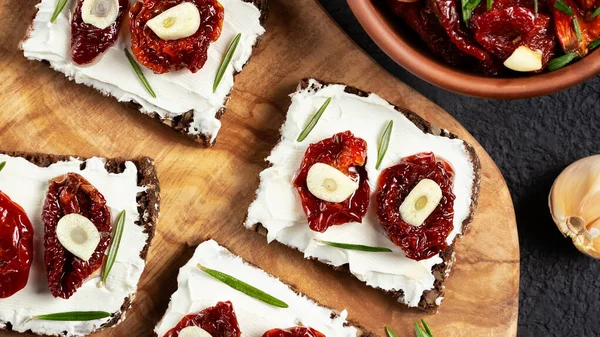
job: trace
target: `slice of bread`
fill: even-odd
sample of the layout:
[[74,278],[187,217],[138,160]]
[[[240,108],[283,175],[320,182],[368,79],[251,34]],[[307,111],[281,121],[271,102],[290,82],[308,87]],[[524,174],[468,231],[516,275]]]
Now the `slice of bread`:
[[[242,335],[248,337],[261,337],[265,331],[275,328],[288,328],[296,326],[312,327],[327,336],[350,337],[377,337],[357,323],[346,319],[347,311],[337,312],[321,305],[282,282],[278,279],[255,266],[250,264],[223,247],[213,240],[208,240],[198,246],[193,256],[180,270],[178,277],[178,288],[172,296],[167,311],[155,328],[155,335],[161,337],[180,322],[184,316],[197,313],[220,302],[230,301],[236,313]],[[225,273],[264,291],[287,304],[289,308],[280,308],[269,305],[232,288],[202,271],[197,267],[199,265]]]
[[[0,173],[0,189],[24,208],[34,227],[34,261],[30,272],[28,285],[11,297],[0,300],[0,328],[8,331],[27,332],[50,336],[83,336],[115,325],[121,322],[132,305],[138,282],[142,272],[158,219],[160,203],[160,188],[156,170],[152,159],[144,157],[131,160],[94,158],[86,159],[74,156],[17,152],[0,152],[0,162],[6,161],[6,165]],[[93,274],[69,300],[53,298],[47,285],[44,262],[43,225],[41,218],[41,208],[47,192],[49,177],[61,175],[69,172],[79,173],[104,195],[114,220],[122,209],[127,211],[126,221],[117,259],[109,275],[106,288],[98,288],[99,276]],[[110,311],[111,317],[104,319],[86,322],[71,322],[27,321],[28,316],[68,311]],[[27,176],[37,171],[37,176]],[[102,301],[101,307],[94,306]],[[17,193],[20,188],[24,194]]]
[[[402,303],[430,312],[436,312],[444,296],[444,282],[448,276],[455,260],[454,248],[455,240],[465,233],[473,218],[479,193],[480,173],[480,163],[473,147],[448,131],[431,124],[413,112],[390,104],[378,96],[349,86],[306,79],[300,82],[298,89],[293,95],[286,121],[281,130],[282,138],[266,161],[271,165],[262,172],[256,200],[250,206],[245,226],[267,236],[269,242],[275,240],[302,251],[306,258],[318,260],[338,269],[347,271],[372,287],[385,291]],[[421,152],[431,152],[449,162],[455,170],[454,192],[457,197],[455,204],[454,231],[449,235],[447,248],[438,255],[417,262],[406,258],[404,252],[387,238],[376,217],[376,201],[372,198],[368,211],[361,224],[353,223],[330,227],[324,234],[313,232],[308,228],[306,217],[292,182],[308,145],[347,130],[366,140],[368,144],[367,170],[372,193],[374,193],[381,170],[394,165],[402,158]],[[371,253],[344,250],[327,246],[316,240],[352,243],[390,248],[394,252],[379,258]],[[297,143],[296,139],[313,113],[321,106],[327,97],[332,97],[332,102],[305,141]],[[390,120],[394,121],[392,139],[380,169],[375,168],[378,144],[383,130]]]
[[[143,72],[158,96],[154,99],[144,88],[132,69],[122,49],[131,44],[126,38],[130,34],[121,34],[116,43],[90,65],[78,66],[70,60],[70,8],[71,0],[53,24],[48,23],[58,0],[40,0],[35,17],[19,47],[28,59],[48,62],[51,67],[77,83],[93,87],[105,96],[111,96],[130,107],[167,125],[197,142],[210,146],[214,144],[221,125],[220,119],[225,111],[236,76],[248,62],[254,50],[262,38],[265,30],[267,17],[267,0],[222,0],[225,11],[222,33],[218,40],[212,43],[208,51],[208,59],[204,67],[194,74],[185,69],[180,71],[158,75],[140,65]],[[217,70],[232,40],[237,33],[242,33],[242,38],[216,93],[213,93],[212,86]],[[126,19],[121,29],[128,31],[129,27]],[[129,0],[131,5],[137,0]],[[239,51],[245,48],[249,51]]]

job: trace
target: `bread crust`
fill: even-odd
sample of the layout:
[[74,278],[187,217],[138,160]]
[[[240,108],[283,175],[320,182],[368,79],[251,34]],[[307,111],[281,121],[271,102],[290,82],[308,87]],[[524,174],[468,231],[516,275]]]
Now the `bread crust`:
[[[435,280],[433,289],[424,291],[418,304],[418,308],[429,313],[436,313],[439,306],[435,301],[439,298],[443,298],[445,292],[444,282],[448,277],[453,264],[455,260],[454,246],[457,239],[465,234],[469,228],[474,216],[477,207],[480,190],[481,170],[481,164],[474,147],[467,142],[463,141],[466,150],[473,165],[474,173],[473,185],[471,193],[471,203],[469,213],[463,222],[463,232],[455,237],[454,242],[438,255],[442,258],[443,262],[433,266],[432,270]],[[390,103],[397,111],[401,113],[423,132],[452,139],[460,139],[457,135],[433,125],[412,111],[404,108],[399,107]],[[323,86],[333,85],[337,84],[345,86],[345,92],[362,97],[368,97],[370,93],[342,83],[329,82],[313,79],[312,80]],[[387,293],[395,299],[400,301],[404,296],[403,290],[391,291],[376,288]],[[310,87],[310,79],[306,78],[299,82],[297,91],[303,90]],[[253,224],[255,231],[261,234],[267,235],[268,230],[259,223]],[[355,277],[350,271],[348,264],[337,267],[331,267],[337,270],[348,272]],[[313,257],[312,260],[319,260]]]
[[[207,134],[202,134],[194,135],[189,133],[193,120],[193,110],[188,111],[178,116],[171,118],[164,118],[154,112],[143,111],[142,106],[134,102],[122,102],[127,107],[152,118],[157,121],[168,126],[178,132],[198,143],[202,143],[206,147],[210,147],[214,145],[216,141],[211,142],[211,135]],[[266,30],[266,26],[268,15],[268,0],[241,0],[245,2],[251,3],[257,7],[261,14],[259,18],[260,25]],[[215,117],[220,120],[225,111],[235,84],[235,79],[240,72],[235,71],[233,75],[234,77],[234,85],[225,98],[223,106],[216,114]],[[36,10],[24,37],[19,43],[19,49],[23,51],[22,44],[30,37],[33,30],[33,21],[37,14]],[[258,37],[252,48],[253,50],[259,45],[264,35]],[[98,91],[102,96],[111,97],[109,94]],[[252,58],[253,53],[244,66],[248,64]],[[43,63],[50,63],[44,60]]]
[[[139,226],[143,228],[148,237],[144,247],[140,253],[140,257],[145,261],[155,232],[160,210],[160,187],[156,169],[153,160],[148,157],[140,157],[130,160],[119,158],[105,158],[105,168],[109,173],[118,174],[123,172],[127,161],[133,162],[136,166],[138,171],[138,186],[143,186],[146,188],[144,192],[138,194],[137,201],[138,212],[141,216],[134,222]],[[0,153],[13,157],[20,157],[40,167],[47,167],[58,162],[74,159],[84,161],[83,167],[87,158],[76,156],[21,152],[0,150]],[[125,299],[119,311],[112,314],[111,319],[92,332],[93,333],[118,324],[124,318],[126,313],[131,307],[134,299],[133,296]],[[12,330],[9,321],[4,330]]]

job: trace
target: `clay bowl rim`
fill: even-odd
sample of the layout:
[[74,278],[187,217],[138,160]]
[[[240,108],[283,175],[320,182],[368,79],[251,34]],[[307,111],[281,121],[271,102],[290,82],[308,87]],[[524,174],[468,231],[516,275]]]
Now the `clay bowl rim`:
[[388,19],[371,0],[347,0],[348,5],[363,28],[378,46],[392,59],[407,70],[418,77],[432,84],[450,91],[475,97],[501,99],[519,99],[547,95],[567,88],[583,82],[595,76],[600,74],[600,53],[596,51],[575,63],[557,71],[516,78],[491,78],[464,72],[436,60],[399,33],[398,27],[390,23]]

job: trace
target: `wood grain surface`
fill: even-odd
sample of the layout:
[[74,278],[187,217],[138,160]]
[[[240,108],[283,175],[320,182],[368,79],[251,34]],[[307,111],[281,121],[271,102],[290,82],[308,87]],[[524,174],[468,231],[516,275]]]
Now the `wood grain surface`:
[[[175,290],[177,271],[192,254],[194,246],[208,238],[213,238],[248,260],[280,278],[325,305],[339,310],[347,308],[352,318],[382,337],[385,325],[391,325],[400,336],[414,336],[413,321],[425,317],[437,337],[464,336],[515,336],[517,327],[519,272],[519,247],[513,207],[507,187],[499,171],[489,156],[458,122],[447,113],[387,73],[352,42],[314,0],[272,0],[266,35],[246,68],[238,77],[216,146],[205,149],[157,122],[87,88],[69,81],[46,64],[26,60],[17,48],[35,11],[36,0],[2,0],[0,4],[0,113],[0,148],[4,150],[35,151],[86,156],[133,157],[145,154],[156,159],[162,189],[162,213],[134,306],[123,324],[94,336],[151,336],[153,328],[166,309],[170,295]],[[379,94],[394,104],[411,109],[430,121],[450,130],[475,145],[483,167],[480,203],[472,229],[457,245],[457,262],[447,283],[447,294],[438,314],[430,315],[403,307],[390,298],[344,273],[337,272],[320,263],[304,260],[301,253],[276,243],[267,246],[265,237],[244,228],[242,224],[259,182],[258,174],[266,166],[264,159],[278,140],[289,97],[302,77],[315,77],[327,81],[342,82]],[[0,337],[14,336],[14,333],[0,332]]]

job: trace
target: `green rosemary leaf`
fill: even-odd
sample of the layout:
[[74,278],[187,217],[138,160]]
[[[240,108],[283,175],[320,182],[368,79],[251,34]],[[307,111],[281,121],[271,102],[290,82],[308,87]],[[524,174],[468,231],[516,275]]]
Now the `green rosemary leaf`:
[[330,103],[331,101],[331,97],[329,97],[318,110],[309,121],[297,139],[297,142],[301,142],[306,139],[306,138],[310,133],[316,125],[324,112]]
[[430,328],[426,322],[425,323],[424,319],[421,319],[421,322],[426,332],[430,337],[434,337],[434,336]]
[[125,222],[126,216],[126,212],[124,209],[118,216],[116,228],[115,227],[113,238],[110,246],[108,252],[104,267],[102,273],[102,283],[105,284],[109,274],[116,260],[124,229]]
[[575,31],[577,37],[580,42],[583,39],[582,36],[578,20],[577,21],[577,17],[573,16],[572,18],[573,24]]
[[537,16],[539,9],[538,0],[534,0],[534,12],[536,16]]
[[363,245],[334,242],[329,241],[317,240],[317,241],[325,244],[329,246],[343,249],[370,252],[394,252],[391,249],[383,247],[376,247]]
[[376,169],[379,169],[382,161],[388,149],[390,140],[391,138],[391,133],[393,126],[393,122],[394,121],[390,120],[383,133],[380,140],[378,150],[378,156],[376,164]]
[[472,13],[475,8],[480,4],[482,0],[463,0],[461,1],[462,7],[462,11],[463,19],[467,27],[469,23],[472,16]]
[[487,0],[487,10],[491,10],[492,9],[493,1],[494,0]]
[[110,313],[102,311],[74,311],[72,312],[66,312],[50,314],[40,315],[34,316],[29,319],[32,320],[36,320],[59,321],[87,321],[105,318],[112,316]]
[[576,53],[572,52],[570,52],[562,56],[554,58],[548,62],[548,70],[551,71],[555,71],[562,68],[570,63],[578,57]]
[[600,44],[600,39],[598,39],[593,41],[588,45],[588,49],[590,50],[593,50],[597,48]]
[[124,49],[125,53],[134,71],[145,88],[152,97],[155,98],[157,97],[150,84],[147,80],[141,69],[136,61],[129,51],[128,49]]
[[385,329],[388,337],[398,337],[396,333],[393,331],[391,327],[387,326],[386,325]]
[[210,269],[198,264],[198,268],[214,278],[224,283],[232,288],[257,299],[268,304],[281,308],[288,308],[288,304],[266,293],[261,290],[250,285],[240,280],[229,275],[216,270]]
[[554,4],[554,8],[555,8],[559,10],[567,15],[572,16],[574,16],[574,12],[573,11],[566,3],[561,0],[557,0]]
[[213,88],[213,94],[217,89],[227,69],[236,50],[239,43],[241,37],[241,33],[238,33],[232,41],[226,52],[226,53],[219,67],[214,81]]
[[425,331],[419,326],[418,322],[415,322],[414,325],[415,333],[417,337],[429,337]]
[[0,171],[2,171],[6,165],[6,162],[4,161],[0,163]]
[[69,0],[59,0],[56,6],[50,21],[52,23],[56,22],[55,21],[58,17],[61,12],[62,12],[68,1]]
[[600,7],[599,7],[590,15],[590,19],[594,19],[595,18],[599,15],[600,15]]

